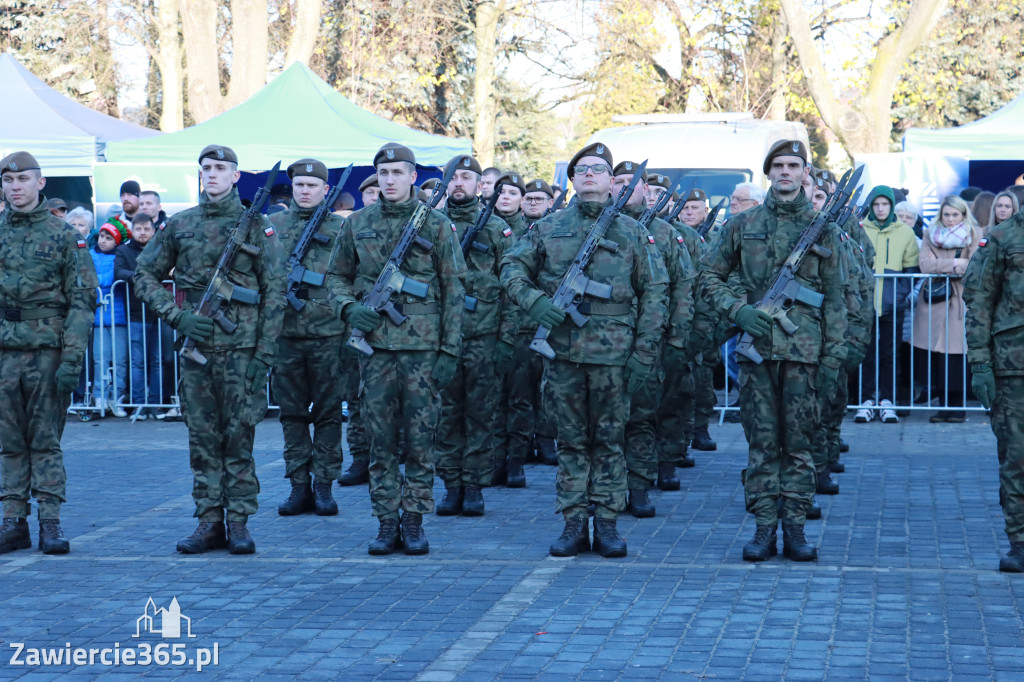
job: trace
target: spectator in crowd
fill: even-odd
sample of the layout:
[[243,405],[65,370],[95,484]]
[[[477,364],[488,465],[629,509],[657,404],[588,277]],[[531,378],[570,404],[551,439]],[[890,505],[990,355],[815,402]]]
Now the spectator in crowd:
[[67,206],[64,200],[57,197],[47,199],[47,208],[50,210],[51,214],[63,220],[66,219],[68,211]]
[[[920,268],[922,273],[949,275],[949,279],[931,279],[922,286],[914,318],[912,343],[918,353],[926,356],[931,378],[932,395],[940,398],[948,409],[941,410],[930,418],[931,423],[946,422],[963,423],[967,415],[963,408],[965,399],[965,311],[962,277],[982,235],[965,201],[957,195],[950,195],[943,200],[937,217],[925,232],[920,254]],[[947,296],[939,301],[944,287]]]
[[970,209],[975,224],[981,229],[983,233],[987,233],[990,223],[991,213],[995,198],[995,194],[988,191],[983,191],[977,195]]
[[82,207],[77,207],[66,214],[65,219],[76,231],[82,238],[86,238],[88,242],[94,227],[94,217],[92,212]]
[[919,215],[916,208],[907,201],[901,201],[896,204],[895,211],[897,219],[904,224],[912,227],[917,223]]
[[132,238],[115,249],[114,279],[127,282],[128,300],[128,337],[131,372],[131,402],[136,405],[135,415],[137,419],[145,419],[155,415],[155,410],[145,405],[156,405],[161,403],[160,377],[161,371],[160,337],[157,316],[148,311],[136,296],[132,279],[135,275],[137,259],[145,246],[155,235],[154,223],[149,214],[140,211],[133,222]]
[[991,213],[989,220],[988,229],[997,225],[1007,220],[1014,215],[1020,210],[1020,206],[1017,197],[1011,192],[1005,190],[996,195],[992,205]]
[[139,202],[139,211],[146,214],[151,218],[155,230],[161,230],[166,224],[168,217],[162,208],[161,197],[156,191],[148,190],[141,192]]
[[1004,191],[1013,195],[1017,200],[1017,205],[1020,207],[1024,207],[1024,185],[1009,185]]
[[737,185],[734,189],[730,197],[729,208],[729,215],[732,216],[761,204],[764,200],[765,192],[758,184],[751,182],[745,182]]
[[372,174],[362,182],[358,188],[361,194],[361,199],[364,207],[369,206],[377,202],[380,194],[380,190],[376,173]]
[[903,309],[911,287],[911,279],[904,277],[877,277],[877,275],[890,275],[915,273],[919,271],[919,246],[912,229],[896,217],[893,189],[880,184],[871,191],[866,201],[869,213],[861,222],[861,226],[875,249],[874,271],[876,275],[875,302],[875,333],[862,367],[863,389],[867,397],[856,414],[855,421],[859,423],[869,422],[876,417],[875,410],[877,404],[878,416],[884,423],[898,423],[899,419],[894,408],[899,369],[897,345],[902,342]]
[[960,191],[959,195],[967,204],[969,208],[972,206],[974,201],[979,194],[983,191],[982,188],[974,186],[968,186]]
[[[124,228],[126,233],[130,233],[132,220],[140,208],[140,202],[141,188],[138,182],[133,180],[129,180],[122,183],[120,190],[121,212],[116,218]],[[116,226],[117,222],[107,220]]]
[[[126,413],[121,405],[127,382],[127,335],[125,309],[123,297],[123,284],[114,292],[116,248],[129,236],[122,228],[111,223],[105,223],[99,230],[96,247],[90,251],[96,269],[100,287],[100,304],[95,313],[95,324],[93,332],[93,395],[97,407],[101,410],[109,409],[115,417],[126,417]],[[108,369],[113,366],[113,382],[109,381]]]

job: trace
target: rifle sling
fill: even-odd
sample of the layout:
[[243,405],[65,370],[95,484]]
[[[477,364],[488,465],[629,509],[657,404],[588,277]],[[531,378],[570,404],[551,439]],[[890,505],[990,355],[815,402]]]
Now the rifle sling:
[[632,304],[628,303],[621,303],[594,301],[584,301],[577,306],[581,313],[586,314],[594,314],[608,316],[626,315],[630,313],[632,309]]

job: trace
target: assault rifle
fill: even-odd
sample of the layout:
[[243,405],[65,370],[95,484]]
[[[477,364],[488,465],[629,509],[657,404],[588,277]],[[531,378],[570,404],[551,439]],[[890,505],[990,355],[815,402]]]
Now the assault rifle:
[[329,238],[318,233],[319,229],[341,192],[353,168],[351,163],[343,173],[340,179],[307,222],[296,245],[288,258],[289,272],[286,293],[286,299],[295,310],[302,310],[307,303],[297,295],[301,285],[323,286],[326,274],[314,272],[304,267],[302,262],[314,240],[323,245],[329,242]]
[[567,190],[563,190],[552,206],[548,208],[545,212],[542,217],[545,217],[561,209],[565,202]]
[[[832,254],[831,250],[817,243],[828,223],[833,222],[845,208],[851,195],[852,189],[856,187],[863,170],[863,165],[854,170],[847,171],[838,184],[837,188],[811,222],[803,231],[796,245],[762,298],[756,305],[757,309],[767,313],[776,321],[787,335],[793,335],[799,327],[786,315],[797,301],[820,309],[825,296],[801,285],[796,278],[796,274],[807,255],[812,252],[822,258],[829,258]],[[763,359],[754,347],[754,338],[745,332],[737,343],[736,352],[760,365]]]
[[[269,197],[270,190],[276,180],[281,164],[279,160],[270,172],[264,186],[258,191],[249,207],[243,211],[229,235],[227,243],[208,285],[194,311],[198,315],[214,321],[229,335],[235,331],[237,324],[229,320],[225,314],[228,303],[234,301],[254,305],[260,303],[260,297],[257,291],[236,285],[228,279],[228,275],[238,254],[242,252],[254,257],[259,256],[260,248],[245,241],[252,223],[258,219],[262,209]],[[208,360],[198,350],[196,340],[185,336],[178,355],[204,366]]]
[[692,191],[692,187],[690,191],[685,195],[680,195],[678,200],[669,215],[665,217],[666,222],[672,223],[679,215],[686,203],[685,199]]
[[701,238],[704,238],[714,224],[719,212],[727,200],[724,196],[715,207],[709,212],[704,221],[695,229]]
[[[591,319],[579,310],[578,306],[583,300],[584,295],[589,295],[602,300],[608,300],[612,293],[611,285],[595,282],[584,274],[584,270],[589,264],[598,247],[614,252],[618,251],[618,244],[604,238],[607,231],[624,207],[643,174],[647,164],[646,159],[634,174],[631,183],[621,189],[612,205],[605,207],[589,231],[581,247],[551,300],[554,305],[566,312],[575,324],[581,328]],[[551,330],[541,324],[529,348],[550,359],[554,359],[556,355],[547,340]]]
[[[427,296],[429,285],[406,276],[400,270],[409,249],[415,244],[427,252],[433,248],[433,243],[418,234],[430,213],[444,195],[457,167],[455,163],[449,163],[440,182],[434,188],[428,202],[419,204],[404,226],[398,242],[370,292],[362,299],[362,304],[375,311],[385,313],[396,326],[400,326],[408,319],[394,303],[397,298],[402,292],[422,299]],[[347,346],[369,356],[375,353],[365,338],[366,333],[356,328],[346,343]]]
[[[498,182],[491,196],[480,213],[476,222],[468,228],[460,243],[464,257],[466,257],[471,249],[484,254],[490,249],[487,245],[476,241],[475,239],[492,215],[504,184]],[[471,311],[475,311],[479,300],[468,294],[465,297],[465,309]]]
[[[656,216],[663,211],[674,192],[677,193],[681,186],[681,180],[675,187],[668,191],[662,192],[658,199],[653,207],[648,207],[637,221],[646,229],[648,229]],[[695,180],[687,190],[686,195],[690,193],[695,185]]]

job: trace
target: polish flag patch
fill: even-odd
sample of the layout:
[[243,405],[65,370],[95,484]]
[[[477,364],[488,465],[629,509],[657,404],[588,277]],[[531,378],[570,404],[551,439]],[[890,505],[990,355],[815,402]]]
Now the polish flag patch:
[[450,225],[451,229],[453,232],[457,233],[457,229],[455,225],[453,223],[451,224]]
[[508,237],[512,235],[512,231],[510,227],[506,227],[503,231],[503,236]]
[[684,243],[684,239],[681,235],[677,235],[676,237],[677,241],[679,244],[683,244]]
[[650,244],[655,244],[655,240],[653,236],[651,235],[647,235],[647,238]]
[[979,247],[983,247],[987,246],[988,240],[987,238],[981,238],[983,239],[979,240],[978,245]]
[[272,236],[276,233],[275,232],[272,226],[267,226],[264,231],[266,236],[268,237]]
[[87,243],[82,239],[78,239],[77,242],[77,247],[80,248],[87,248]]

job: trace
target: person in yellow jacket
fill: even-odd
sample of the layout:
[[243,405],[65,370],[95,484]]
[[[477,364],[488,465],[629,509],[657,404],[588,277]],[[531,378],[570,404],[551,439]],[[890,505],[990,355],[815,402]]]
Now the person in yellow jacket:
[[863,402],[855,417],[857,423],[866,423],[877,417],[885,423],[895,423],[899,421],[892,402],[895,397],[899,374],[898,345],[902,340],[902,328],[903,314],[913,283],[910,277],[881,277],[900,273],[907,274],[919,272],[919,245],[913,230],[898,219],[894,211],[895,199],[893,190],[887,186],[881,185],[873,188],[865,202],[869,208],[867,215],[861,222],[861,226],[874,247],[875,297],[875,332],[862,367]]

